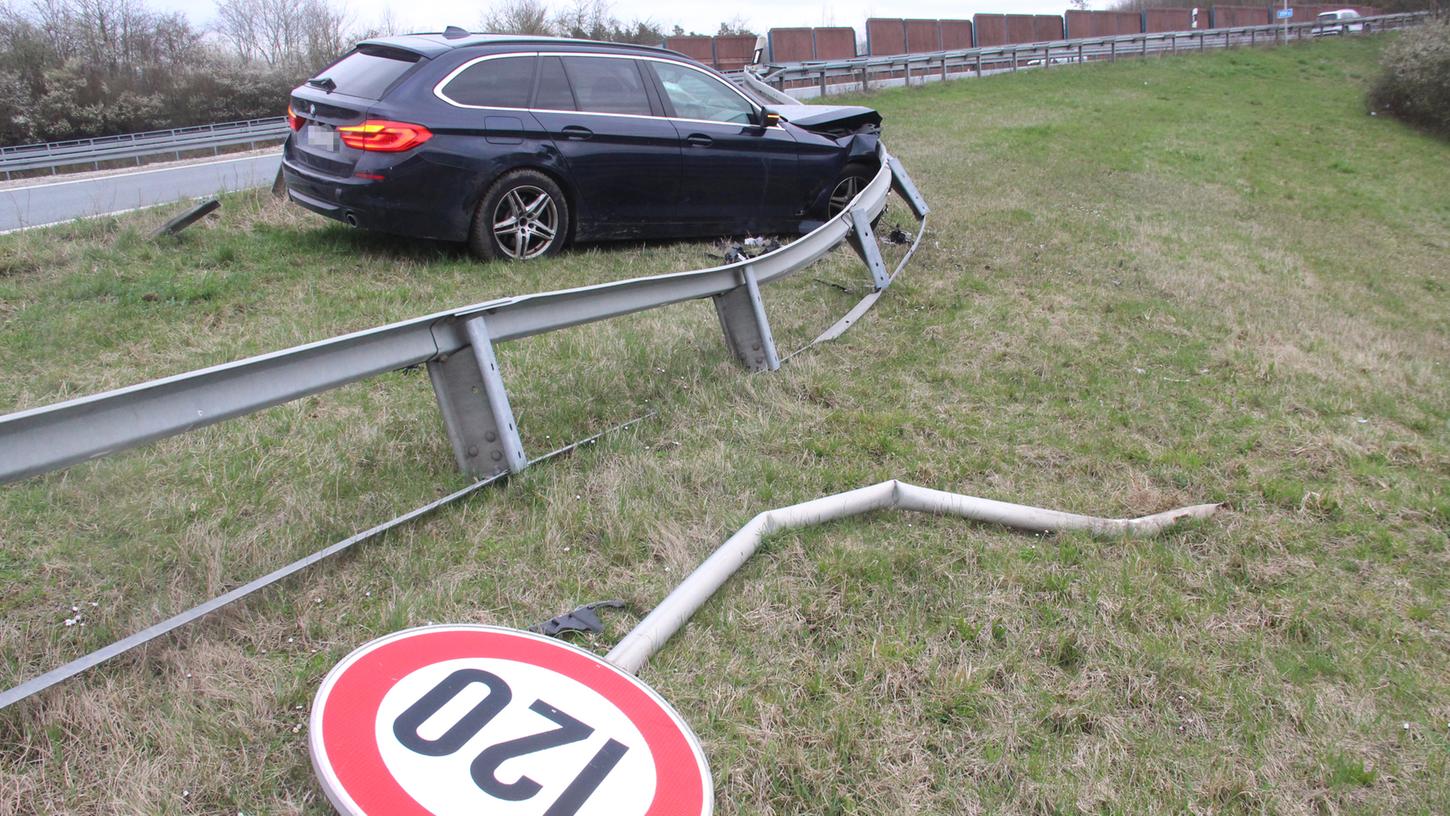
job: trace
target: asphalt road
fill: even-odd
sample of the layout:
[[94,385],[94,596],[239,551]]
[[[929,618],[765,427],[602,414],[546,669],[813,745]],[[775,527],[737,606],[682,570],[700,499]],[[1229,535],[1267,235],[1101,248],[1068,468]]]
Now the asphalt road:
[[271,184],[281,162],[279,154],[228,159],[84,179],[52,181],[0,190],[0,233],[175,202],[182,200]]

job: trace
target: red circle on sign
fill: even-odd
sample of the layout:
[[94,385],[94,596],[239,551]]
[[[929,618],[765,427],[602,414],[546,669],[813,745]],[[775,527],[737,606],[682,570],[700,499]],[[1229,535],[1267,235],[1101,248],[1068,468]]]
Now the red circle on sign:
[[384,697],[400,680],[417,670],[446,661],[471,658],[494,658],[527,664],[563,675],[592,689],[623,713],[644,737],[654,761],[656,792],[645,816],[707,816],[714,810],[709,770],[697,738],[677,712],[647,685],[597,656],[562,641],[512,629],[477,625],[441,625],[407,630],[379,638],[354,651],[335,666],[321,684],[311,713],[310,752],[316,773],[333,805],[342,813],[430,816],[431,812],[413,798],[393,776],[377,744],[376,721]]

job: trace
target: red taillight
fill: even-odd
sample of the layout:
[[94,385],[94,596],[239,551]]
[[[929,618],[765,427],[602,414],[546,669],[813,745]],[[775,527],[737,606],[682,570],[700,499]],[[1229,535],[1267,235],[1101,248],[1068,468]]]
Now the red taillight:
[[294,131],[299,131],[305,122],[304,118],[297,114],[289,104],[286,115],[289,127]]
[[338,127],[337,131],[343,143],[350,147],[366,151],[383,152],[399,152],[408,150],[422,144],[431,138],[432,134],[427,128],[420,125],[384,120],[369,120],[359,125]]

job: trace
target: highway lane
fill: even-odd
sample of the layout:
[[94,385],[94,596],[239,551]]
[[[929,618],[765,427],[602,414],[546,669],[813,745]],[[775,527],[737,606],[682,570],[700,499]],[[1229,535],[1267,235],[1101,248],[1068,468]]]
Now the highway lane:
[[199,163],[73,180],[50,181],[0,190],[0,233],[142,208],[271,184],[281,162],[278,154],[216,160]]

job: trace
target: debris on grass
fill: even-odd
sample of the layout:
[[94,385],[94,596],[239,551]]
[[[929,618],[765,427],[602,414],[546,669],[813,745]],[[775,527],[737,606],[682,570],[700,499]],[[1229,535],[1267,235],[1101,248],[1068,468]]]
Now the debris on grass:
[[784,244],[775,237],[754,236],[745,238],[737,242],[726,239],[716,242],[712,251],[707,253],[708,257],[724,260],[727,264],[735,263],[769,253],[781,248]]

